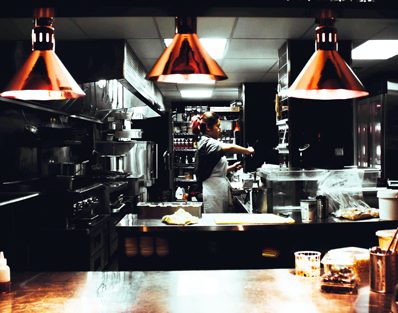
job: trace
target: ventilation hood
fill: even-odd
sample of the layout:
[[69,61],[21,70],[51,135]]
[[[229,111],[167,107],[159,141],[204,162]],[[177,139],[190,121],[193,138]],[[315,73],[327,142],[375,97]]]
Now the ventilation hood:
[[162,95],[154,83],[145,79],[146,72],[126,40],[91,40],[87,41],[64,41],[57,44],[58,53],[75,79],[81,84],[87,96],[80,99],[73,99],[66,102],[63,107],[68,113],[73,114],[83,115],[102,120],[114,110],[126,110],[144,112],[137,115],[143,118],[161,116],[165,110]]
[[[133,113],[134,118],[139,119],[157,117],[163,114],[165,110],[163,97],[154,82],[145,79],[146,72],[126,40],[118,39],[115,40],[57,41],[57,54],[87,96],[81,98],[62,100],[34,101],[26,101],[27,104],[31,103],[39,107],[65,112],[70,115],[102,121],[114,111],[128,111]],[[15,72],[23,63],[31,50],[31,43],[23,41],[1,42],[0,44],[7,48],[2,51],[10,51],[0,61],[4,73],[0,78],[0,85],[3,89]]]

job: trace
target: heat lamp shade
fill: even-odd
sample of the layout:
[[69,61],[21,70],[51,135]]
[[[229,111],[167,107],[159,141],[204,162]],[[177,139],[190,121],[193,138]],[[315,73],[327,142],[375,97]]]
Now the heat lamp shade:
[[369,95],[360,81],[348,65],[336,50],[316,50],[287,92],[289,97],[318,100],[338,100],[356,98]]
[[213,84],[217,81],[227,79],[228,77],[214,59],[213,60],[203,47],[199,40],[198,36],[194,33],[177,33],[174,37],[172,42],[164,51],[146,77],[146,79],[159,82],[172,83],[207,84]]
[[13,78],[5,90],[0,95],[2,97],[26,100],[63,100],[85,96],[85,94],[69,73],[53,50],[33,50],[22,67]]

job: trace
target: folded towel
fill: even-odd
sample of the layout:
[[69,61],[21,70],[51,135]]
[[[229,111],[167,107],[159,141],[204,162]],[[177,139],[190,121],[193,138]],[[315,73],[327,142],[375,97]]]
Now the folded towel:
[[171,215],[166,215],[162,217],[161,221],[167,224],[176,225],[187,225],[194,224],[198,223],[199,219],[188,212],[181,208]]

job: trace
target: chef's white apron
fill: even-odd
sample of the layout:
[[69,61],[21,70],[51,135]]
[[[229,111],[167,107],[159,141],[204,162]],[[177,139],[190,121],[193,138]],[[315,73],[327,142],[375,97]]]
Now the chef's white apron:
[[223,156],[216,165],[213,170],[209,178],[203,181],[203,191],[204,213],[223,213],[228,212],[229,205],[230,201],[230,186],[229,181],[226,175],[227,171],[228,162],[225,156]]

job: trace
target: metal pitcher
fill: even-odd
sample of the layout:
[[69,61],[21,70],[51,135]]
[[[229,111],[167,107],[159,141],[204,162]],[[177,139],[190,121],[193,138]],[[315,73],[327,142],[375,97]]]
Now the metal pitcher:
[[395,286],[398,282],[398,253],[392,253],[386,254],[385,251],[379,252],[373,252],[370,249],[370,289],[375,292],[382,293],[393,293]]

